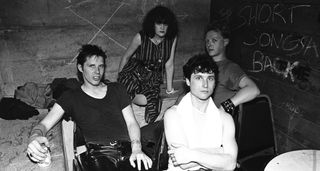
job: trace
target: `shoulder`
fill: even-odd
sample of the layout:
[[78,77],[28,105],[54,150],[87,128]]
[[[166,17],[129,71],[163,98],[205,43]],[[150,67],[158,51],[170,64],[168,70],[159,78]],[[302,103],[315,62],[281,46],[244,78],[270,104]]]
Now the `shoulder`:
[[133,44],[140,45],[141,43],[141,41],[142,37],[141,39],[142,36],[140,32],[138,33],[134,36],[134,37],[132,41]]
[[80,88],[70,89],[69,89],[63,92],[61,96],[61,98],[66,98],[71,97],[69,98],[79,95],[81,92],[81,88],[79,87]]
[[135,36],[135,38],[139,39],[141,42],[141,38],[142,39],[147,37],[147,34],[143,31],[139,31]]
[[107,85],[109,90],[125,90],[125,89],[124,85],[120,84],[122,83],[116,82],[109,82]]
[[241,67],[236,63],[232,61],[227,59],[224,65],[227,69],[238,70],[239,70],[243,71]]
[[227,60],[222,66],[225,73],[231,76],[233,75],[238,77],[242,76],[241,77],[245,75],[245,73],[243,69],[236,63],[233,62],[229,60]]
[[175,105],[171,107],[166,110],[164,116],[164,120],[169,120],[176,119],[178,115],[177,110],[177,105]]
[[220,112],[221,119],[225,129],[225,127],[231,128],[234,128],[234,121],[231,115],[225,112],[226,111],[219,110]]

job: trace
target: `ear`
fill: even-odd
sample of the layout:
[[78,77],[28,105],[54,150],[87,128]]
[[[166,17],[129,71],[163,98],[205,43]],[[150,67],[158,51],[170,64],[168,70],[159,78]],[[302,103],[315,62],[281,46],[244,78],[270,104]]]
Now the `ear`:
[[226,47],[229,43],[230,40],[228,38],[224,38],[224,46]]
[[83,71],[82,65],[78,64],[77,67],[80,72],[84,72]]
[[191,87],[190,86],[190,80],[188,79],[186,79],[186,82],[187,86]]

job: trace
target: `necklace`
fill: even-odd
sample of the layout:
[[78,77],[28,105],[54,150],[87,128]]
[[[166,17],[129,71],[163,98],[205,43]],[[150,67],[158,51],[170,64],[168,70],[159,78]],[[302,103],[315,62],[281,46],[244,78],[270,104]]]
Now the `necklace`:
[[158,44],[162,42],[163,38],[157,39],[158,38],[154,38],[152,39],[155,44]]

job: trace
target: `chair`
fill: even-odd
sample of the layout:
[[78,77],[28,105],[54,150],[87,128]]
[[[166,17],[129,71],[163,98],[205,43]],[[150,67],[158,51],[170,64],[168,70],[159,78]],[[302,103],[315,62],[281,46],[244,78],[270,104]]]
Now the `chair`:
[[[141,139],[144,152],[149,155],[153,161],[153,165],[150,171],[157,171],[166,169],[167,165],[168,158],[168,154],[166,153],[167,149],[164,133],[163,121],[159,121],[141,128],[141,133],[144,133]],[[65,167],[66,171],[73,171],[78,169],[83,170],[81,162],[81,154],[87,151],[84,139],[81,133],[79,128],[77,128],[75,123],[70,119],[68,120],[63,118],[62,123],[62,131],[63,145],[65,161]]]
[[87,151],[84,141],[83,137],[80,137],[79,133],[80,134],[81,134],[79,129],[77,129],[76,124],[71,119],[69,120],[63,119],[62,122],[62,130],[63,146],[65,162],[65,167],[66,171],[71,171],[76,170],[73,166],[78,165],[80,167],[78,162],[81,162],[81,160],[77,160],[83,152]]
[[277,154],[276,141],[274,134],[273,117],[270,98],[264,94],[258,96],[251,101],[240,105],[239,109],[237,137],[236,137],[238,145],[238,163],[240,166],[238,170],[247,171],[256,171],[263,170],[267,163]]

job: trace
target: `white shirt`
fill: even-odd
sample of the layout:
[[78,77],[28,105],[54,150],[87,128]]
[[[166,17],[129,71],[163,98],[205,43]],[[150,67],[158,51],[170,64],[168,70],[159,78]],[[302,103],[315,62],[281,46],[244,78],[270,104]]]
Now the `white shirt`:
[[[221,148],[222,142],[222,136],[223,130],[221,118],[219,109],[216,106],[211,98],[209,99],[209,103],[207,107],[206,112],[202,112],[198,110],[192,106],[191,97],[191,93],[187,93],[182,99],[178,106],[173,106],[177,109],[176,115],[178,116],[174,117],[178,120],[174,121],[178,124],[180,135],[175,136],[171,143],[179,144],[183,144],[189,148]],[[169,165],[167,171],[182,171],[181,167],[174,167],[172,163],[171,159],[169,159]],[[198,170],[200,168],[193,168]]]

